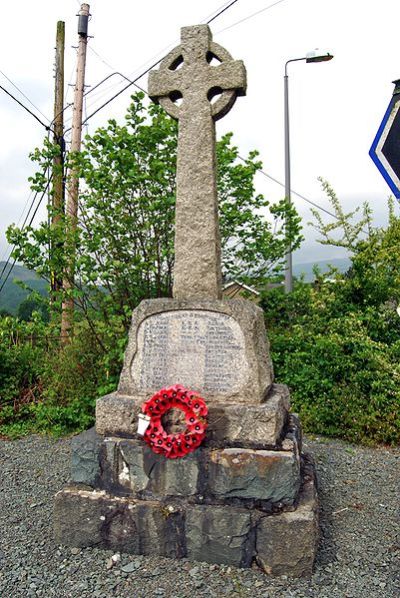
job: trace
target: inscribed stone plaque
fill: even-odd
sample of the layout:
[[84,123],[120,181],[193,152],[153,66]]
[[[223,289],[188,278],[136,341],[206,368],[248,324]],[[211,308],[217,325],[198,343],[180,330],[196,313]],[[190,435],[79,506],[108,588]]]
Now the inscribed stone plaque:
[[247,381],[249,376],[249,367],[246,356],[244,335],[239,325],[231,316],[210,311],[192,310],[182,310],[159,313],[148,317],[140,324],[137,334],[137,351],[131,364],[131,375],[138,390],[143,392],[156,391],[163,387],[179,383],[199,392],[228,395],[239,391]]

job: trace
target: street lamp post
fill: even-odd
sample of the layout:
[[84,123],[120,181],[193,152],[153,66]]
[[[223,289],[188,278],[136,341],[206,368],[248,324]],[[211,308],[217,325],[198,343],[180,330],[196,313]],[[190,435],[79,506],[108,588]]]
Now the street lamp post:
[[[285,157],[285,197],[290,206],[291,202],[291,179],[290,156],[290,144],[289,121],[289,102],[288,79],[288,72],[287,68],[289,63],[304,60],[309,63],[328,61],[332,59],[333,55],[328,52],[316,49],[308,53],[303,57],[288,60],[285,64],[284,75],[284,135]],[[285,281],[284,284],[286,293],[292,292],[293,287],[292,260],[292,252],[290,240],[288,241],[286,256]],[[286,231],[289,227],[289,222],[287,218],[286,223]]]

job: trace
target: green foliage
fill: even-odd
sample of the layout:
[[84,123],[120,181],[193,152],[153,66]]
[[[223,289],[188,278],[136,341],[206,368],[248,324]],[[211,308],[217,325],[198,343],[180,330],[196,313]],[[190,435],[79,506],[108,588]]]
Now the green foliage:
[[[333,209],[335,216],[335,220],[329,223],[324,223],[321,214],[317,209],[310,208],[315,220],[309,224],[318,231],[321,236],[319,242],[324,245],[332,245],[345,248],[350,251],[354,251],[362,234],[370,235],[373,231],[372,222],[372,212],[368,203],[365,201],[361,208],[357,207],[354,211],[345,213],[335,192],[326,180],[319,178],[323,190],[327,196]],[[335,237],[335,233],[339,233],[339,237]],[[360,218],[357,217],[361,214]]]
[[[81,322],[72,343],[60,350],[58,331],[42,321],[38,312],[33,312],[31,320],[27,322],[10,317],[0,318],[0,435],[5,435],[12,438],[31,433],[50,433],[60,435],[81,431],[94,424],[95,400],[99,395],[115,390],[124,346],[107,346],[107,341],[114,340],[104,334],[102,340],[105,345],[105,352],[97,343],[96,337],[86,322]],[[102,330],[96,330],[96,334],[100,334]]]
[[[257,170],[262,169],[262,163],[257,159],[258,151],[251,151],[246,159],[239,161],[239,152],[237,147],[232,145],[232,132],[222,138],[217,144],[218,177],[217,182],[219,203],[223,274],[225,279],[234,279],[249,284],[264,283],[267,278],[282,272],[285,254],[289,238],[294,251],[298,247],[303,239],[300,234],[301,220],[293,206],[284,200],[272,205],[264,196],[255,192],[254,180]],[[263,215],[269,212],[272,223],[268,222]],[[288,227],[278,226],[283,222],[291,223]]]
[[[76,281],[73,296],[81,309],[80,316],[92,321],[99,319],[109,326],[117,318],[127,331],[132,311],[143,298],[170,296],[172,288],[177,125],[160,107],[153,104],[145,107],[142,92],[134,95],[123,126],[113,120],[86,139],[82,154],[69,157],[69,163],[78,171],[81,181],[79,226],[75,238],[77,246],[75,259]],[[271,206],[263,196],[255,193],[254,176],[261,164],[256,158],[258,152],[252,151],[243,162],[239,161],[237,148],[232,145],[232,134],[227,134],[217,144],[218,184],[223,270],[225,277],[253,283],[281,269],[288,240],[294,248],[300,244],[300,220],[293,207],[283,201]],[[14,226],[9,229],[8,238],[16,247],[14,254],[16,258],[49,280],[53,269],[63,268],[68,258],[69,241],[66,245],[61,226],[51,230],[46,222],[37,228],[21,230]],[[47,144],[42,151],[36,151],[32,157],[41,164],[52,158],[53,149]],[[48,256],[48,246],[66,248],[63,258],[57,258],[57,250]],[[32,183],[39,188],[46,181],[39,174]],[[292,225],[285,231],[280,223],[288,218]]]
[[[351,267],[345,275],[331,272],[325,277],[331,280],[335,276],[336,282],[329,282],[320,276],[314,286],[298,282],[290,295],[284,295],[281,289],[275,289],[264,294],[263,301],[277,379],[288,384],[292,389],[293,406],[300,414],[307,431],[341,437],[355,442],[395,444],[400,442],[400,317],[396,310],[400,300],[400,219],[395,216],[393,204],[389,200],[389,222],[387,228],[373,228],[364,221],[362,227],[351,223],[351,217],[344,215],[345,225],[341,230],[344,234],[339,240],[329,237],[331,245],[348,242],[347,248],[352,250]],[[333,228],[319,220],[319,225],[325,241]],[[342,210],[335,197],[333,205]],[[369,213],[369,207],[364,207],[364,215]]]
[[25,299],[19,304],[17,312],[17,317],[21,320],[28,321],[32,319],[34,312],[40,313],[41,317],[45,322],[49,322],[49,313],[48,304],[47,300],[42,297],[36,296],[31,295]]

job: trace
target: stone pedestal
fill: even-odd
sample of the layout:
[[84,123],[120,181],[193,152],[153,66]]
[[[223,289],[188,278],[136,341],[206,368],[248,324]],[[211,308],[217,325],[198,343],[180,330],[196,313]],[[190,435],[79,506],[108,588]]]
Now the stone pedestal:
[[[318,537],[317,497],[312,462],[302,452],[300,423],[295,415],[289,413],[289,394],[286,386],[273,383],[273,374],[261,309],[245,300],[209,301],[166,300],[144,301],[134,313],[118,391],[97,400],[96,428],[82,434],[73,440],[70,485],[55,497],[55,531],[58,542],[74,546],[92,545],[135,553],[152,554],[249,567],[254,560],[268,574],[302,576],[311,574]],[[144,401],[162,387],[178,382],[200,393],[206,401],[209,411],[207,435],[201,447],[184,458],[170,460],[153,452],[136,433],[138,416]]]

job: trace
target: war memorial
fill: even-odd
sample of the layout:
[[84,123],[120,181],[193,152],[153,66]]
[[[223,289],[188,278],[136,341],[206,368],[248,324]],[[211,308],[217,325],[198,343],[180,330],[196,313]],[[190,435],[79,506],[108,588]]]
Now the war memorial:
[[54,526],[58,543],[79,547],[92,546],[124,552],[227,564],[239,567],[258,566],[269,575],[310,576],[318,544],[318,505],[314,467],[310,456],[302,452],[301,423],[290,411],[289,391],[285,385],[275,384],[262,310],[246,299],[222,299],[221,264],[216,183],[215,122],[229,112],[238,97],[246,94],[246,73],[244,65],[213,41],[207,24],[182,28],[181,43],[149,74],[148,95],[179,122],[175,230],[175,256],[173,298],[145,300],[134,311],[118,391],[97,400],[95,428],[76,437],[73,442],[70,484],[55,496]]

